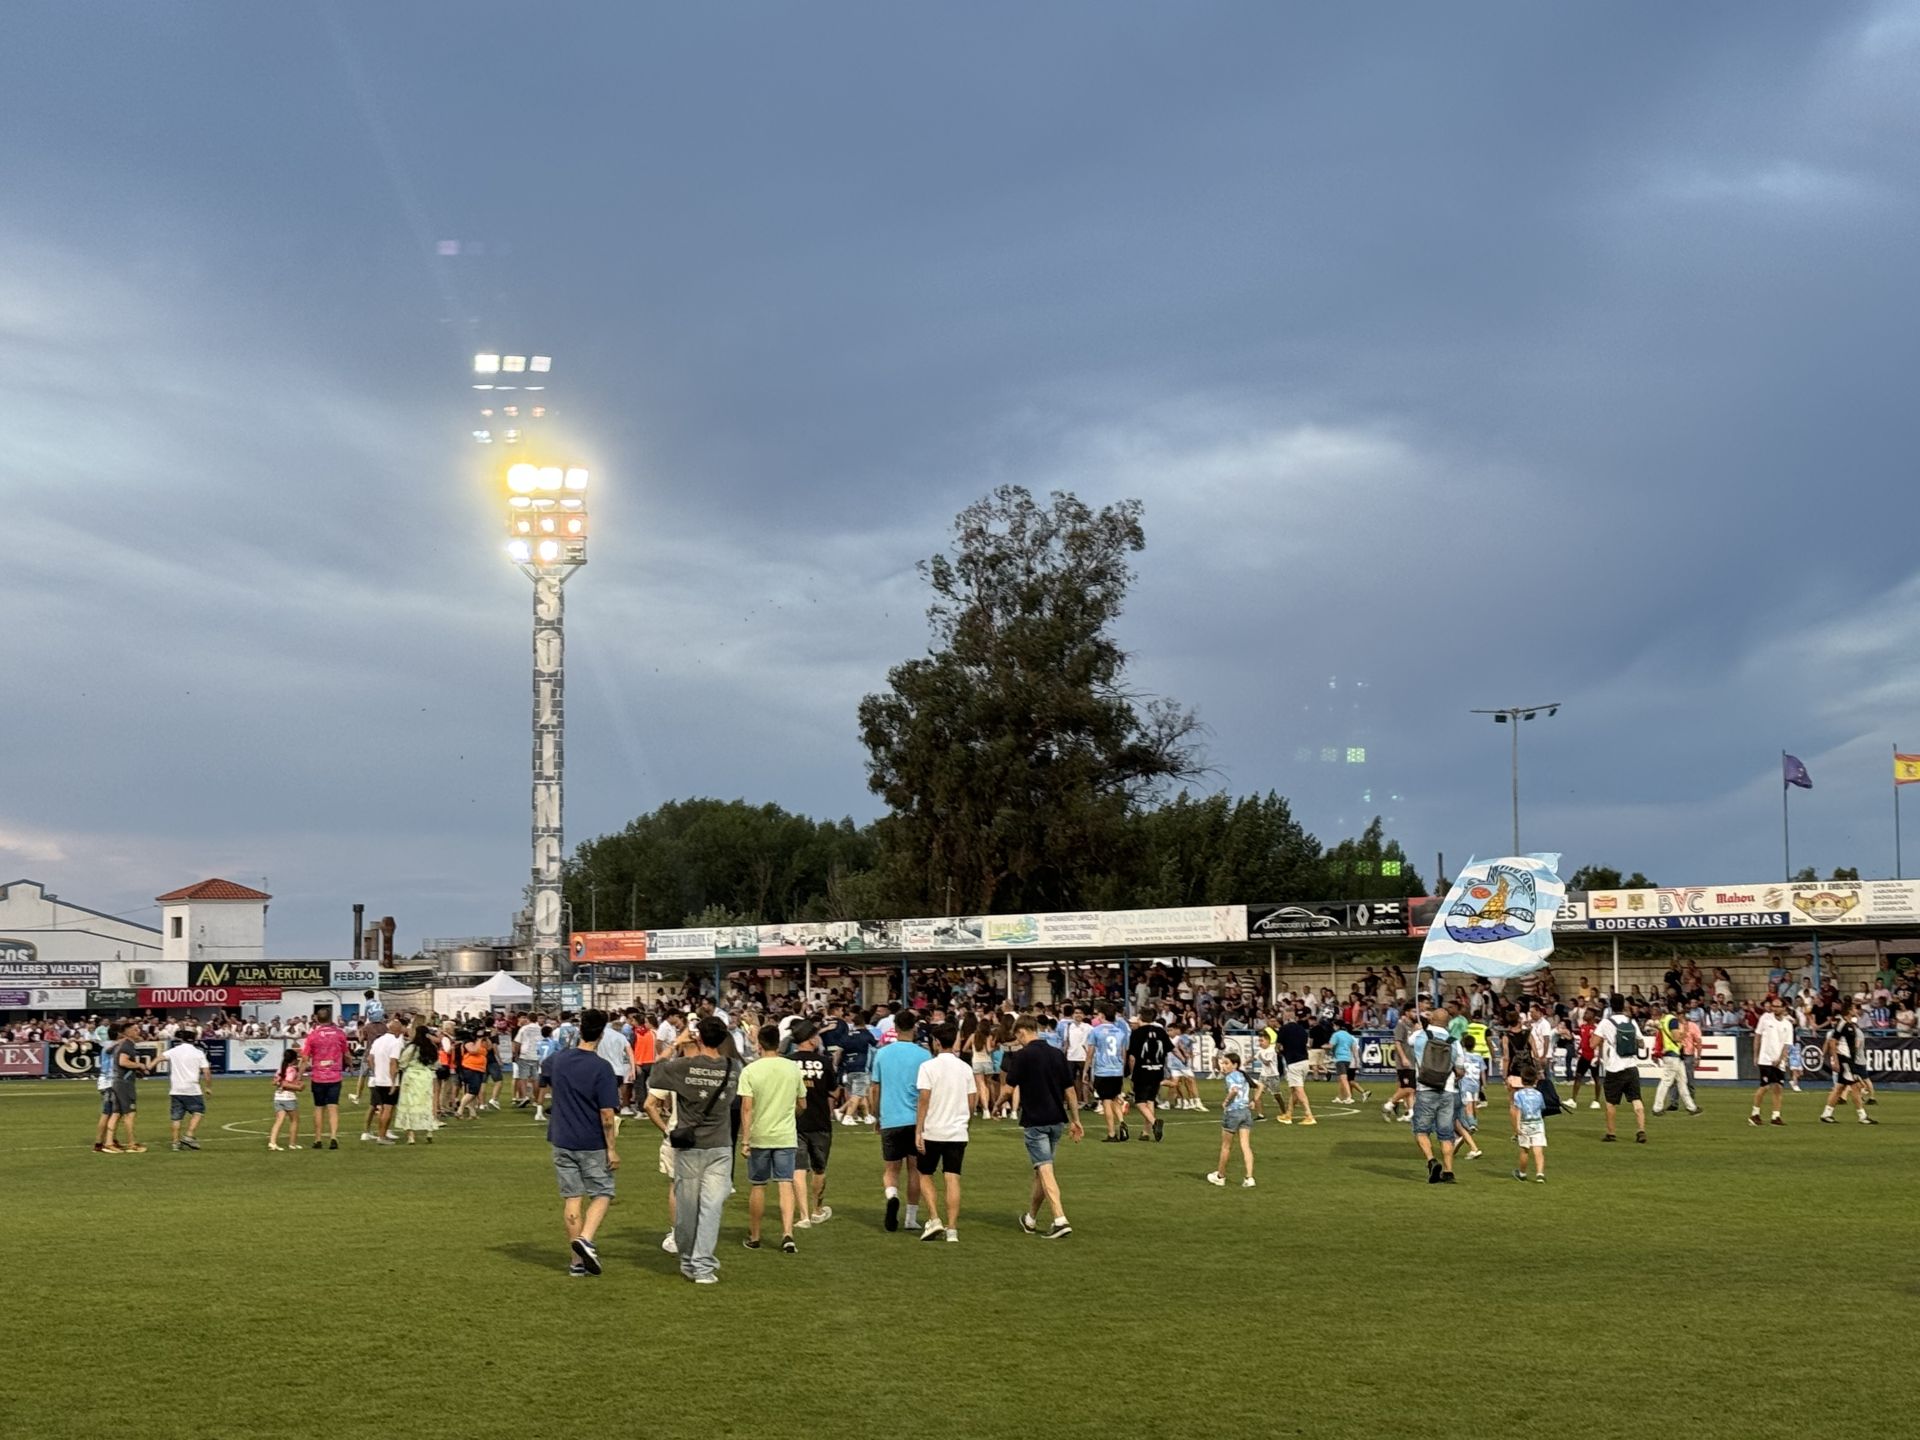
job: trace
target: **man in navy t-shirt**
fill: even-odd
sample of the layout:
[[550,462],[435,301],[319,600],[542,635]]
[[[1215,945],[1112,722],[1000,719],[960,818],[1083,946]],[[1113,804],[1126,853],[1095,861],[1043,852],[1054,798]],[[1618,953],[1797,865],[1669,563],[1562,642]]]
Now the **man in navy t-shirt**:
[[554,1052],[547,1063],[552,1085],[547,1136],[563,1202],[563,1215],[572,1256],[569,1273],[578,1277],[602,1273],[593,1239],[615,1192],[613,1173],[620,1163],[615,1146],[619,1090],[613,1067],[596,1053],[609,1019],[604,1011],[588,1010],[579,1017],[579,1045]]

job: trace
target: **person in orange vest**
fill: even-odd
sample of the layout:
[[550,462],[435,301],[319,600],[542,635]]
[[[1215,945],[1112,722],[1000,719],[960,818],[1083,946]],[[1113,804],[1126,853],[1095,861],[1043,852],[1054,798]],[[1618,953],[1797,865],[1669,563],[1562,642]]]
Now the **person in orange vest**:
[[468,1031],[459,1046],[459,1067],[460,1099],[457,1112],[458,1118],[476,1118],[479,1111],[481,1092],[491,1048],[490,1042],[483,1032]]

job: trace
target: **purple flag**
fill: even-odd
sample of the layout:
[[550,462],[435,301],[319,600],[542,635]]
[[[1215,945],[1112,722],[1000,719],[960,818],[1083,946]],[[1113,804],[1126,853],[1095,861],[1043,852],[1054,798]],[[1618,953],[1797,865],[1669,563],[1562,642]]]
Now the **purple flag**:
[[1793,755],[1782,752],[1783,770],[1783,786],[1794,786],[1807,789],[1813,788],[1810,776],[1802,761]]

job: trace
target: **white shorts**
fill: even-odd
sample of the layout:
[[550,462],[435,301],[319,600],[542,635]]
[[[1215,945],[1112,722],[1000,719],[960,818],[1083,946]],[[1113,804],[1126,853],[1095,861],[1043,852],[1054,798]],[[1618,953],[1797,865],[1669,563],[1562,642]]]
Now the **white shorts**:
[[1543,1124],[1536,1132],[1523,1124],[1521,1131],[1517,1138],[1517,1142],[1521,1148],[1538,1149],[1547,1148],[1547,1138]]
[[659,1146],[658,1164],[660,1173],[670,1178],[675,1177],[675,1153],[670,1143],[663,1137]]
[[1307,1082],[1310,1065],[1308,1061],[1289,1063],[1285,1068],[1286,1082],[1290,1088],[1305,1088]]

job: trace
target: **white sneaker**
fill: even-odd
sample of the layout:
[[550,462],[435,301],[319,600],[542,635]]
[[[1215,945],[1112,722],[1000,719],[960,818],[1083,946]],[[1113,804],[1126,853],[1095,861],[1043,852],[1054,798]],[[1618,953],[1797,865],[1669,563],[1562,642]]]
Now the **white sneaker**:
[[924,1242],[931,1242],[940,1240],[945,1231],[939,1220],[933,1219],[928,1221],[922,1229],[920,1239]]
[[360,1140],[364,1142],[373,1141],[377,1138],[373,1133],[364,1130],[360,1135]]
[[945,1229],[945,1243],[958,1243],[959,1237],[956,1229]]
[[269,1141],[267,1148],[271,1151],[281,1151],[284,1147],[276,1143]]
[[665,1253],[674,1254],[678,1253],[675,1235],[669,1231],[661,1243],[661,1248]]
[[1205,1176],[1207,1183],[1217,1187],[1224,1187],[1225,1183],[1224,1177],[1216,1172],[1210,1172]]
[[623,1118],[636,1118],[637,1112],[630,1106],[620,1108],[618,1112],[619,1116]]
[[871,1126],[876,1123],[874,1115],[866,1115],[861,1118],[863,1124]]
[[1256,1183],[1254,1178],[1249,1176],[1243,1179],[1241,1184],[1241,1188],[1255,1188]]
[[1200,1113],[1207,1113],[1207,1108],[1203,1102],[1196,1101],[1193,1108]]
[[1797,1081],[1791,1083],[1790,1088],[1794,1093],[1801,1093],[1802,1087]]
[[794,1229],[800,1229],[811,1228],[812,1222],[810,1216],[804,1214],[795,1220]]
[[534,1118],[536,1122],[546,1119],[544,1111],[541,1108],[536,1106],[534,1110]]
[[857,1126],[859,1122],[857,1118],[852,1116],[846,1116],[841,1119],[840,1123],[844,1126],[849,1127]]
[[498,1112],[501,1107],[497,1100],[487,1101],[486,1108]]
[[1590,1110],[1598,1110],[1602,1108],[1601,1102],[1597,1101],[1590,1101],[1588,1108]]
[[818,1211],[813,1213],[809,1218],[811,1223],[815,1225],[822,1224],[831,1219],[833,1212],[830,1206],[824,1206]]

